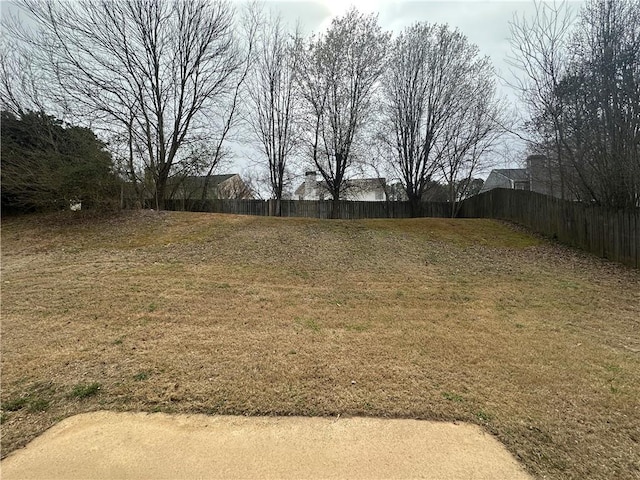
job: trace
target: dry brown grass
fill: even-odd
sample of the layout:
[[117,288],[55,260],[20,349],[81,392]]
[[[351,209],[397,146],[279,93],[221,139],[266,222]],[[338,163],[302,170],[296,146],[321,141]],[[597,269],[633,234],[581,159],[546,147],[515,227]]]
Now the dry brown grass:
[[640,477],[640,273],[557,246],[493,221],[436,219],[345,221],[259,218],[203,214],[138,212],[107,218],[36,216],[2,221],[2,453],[3,457],[67,415],[98,409],[260,415],[357,415],[465,421],[480,424],[498,437],[532,474],[554,478],[636,478]]

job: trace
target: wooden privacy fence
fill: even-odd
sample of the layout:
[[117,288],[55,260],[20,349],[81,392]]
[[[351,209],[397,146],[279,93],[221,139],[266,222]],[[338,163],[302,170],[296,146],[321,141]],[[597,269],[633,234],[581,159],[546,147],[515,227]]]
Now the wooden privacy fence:
[[244,215],[267,216],[269,215],[268,205],[266,201],[260,200],[208,200],[165,200],[165,209],[170,210],[199,212],[222,213]]
[[490,218],[508,220],[525,226],[536,232],[555,238],[562,242],[585,250],[605,258],[619,262],[640,269],[640,208],[623,210],[618,210],[559,199],[534,192],[504,189],[494,189],[463,201],[458,217],[470,218]]
[[[429,202],[421,203],[412,210],[410,202],[340,201],[340,219],[433,217],[451,217],[451,207],[450,203]],[[164,207],[169,210],[179,210],[264,216],[276,215],[276,200],[167,200]],[[282,200],[280,204],[282,217],[302,217],[326,219],[330,218],[333,205],[332,200],[316,201]]]

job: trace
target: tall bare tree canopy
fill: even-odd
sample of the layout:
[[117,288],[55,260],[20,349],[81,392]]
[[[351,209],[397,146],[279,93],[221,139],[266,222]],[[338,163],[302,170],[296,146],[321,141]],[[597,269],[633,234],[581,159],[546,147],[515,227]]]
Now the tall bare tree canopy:
[[300,55],[301,39],[297,31],[294,36],[288,33],[281,17],[267,17],[259,27],[258,44],[256,58],[249,81],[249,95],[252,101],[252,111],[249,115],[250,122],[254,135],[258,139],[268,167],[269,181],[272,198],[277,200],[276,215],[280,215],[279,205],[287,179],[288,160],[297,145],[298,130],[297,119],[300,112],[300,98],[297,77]]
[[365,15],[352,8],[344,16],[333,19],[325,35],[311,39],[299,67],[303,95],[306,101],[306,121],[305,125],[307,145],[316,168],[320,173],[333,200],[333,217],[339,216],[339,201],[347,180],[347,172],[353,163],[355,146],[364,122],[371,113],[371,104],[376,85],[386,66],[386,53],[390,35],[382,31],[375,15]]
[[527,124],[535,149],[549,157],[549,169],[559,177],[563,196],[615,207],[635,207],[640,205],[640,2],[636,0],[591,0],[581,10],[576,21],[572,23],[566,6],[552,7],[539,4],[535,19],[517,18],[512,24],[512,64],[524,73],[524,81],[516,85],[529,111]]
[[[445,26],[418,23],[404,30],[394,41],[388,69],[384,81],[386,128],[382,135],[394,153],[393,163],[404,186],[409,200],[415,203],[421,201],[434,175],[441,175],[451,187],[466,185],[470,182],[461,182],[461,175],[470,179],[482,158],[499,138],[502,107],[497,99],[494,72],[488,58],[479,56],[477,47],[469,43],[464,35]],[[452,191],[450,200],[455,201],[460,192]]]
[[157,207],[163,208],[167,178],[176,166],[189,158],[187,146],[203,142],[216,134],[211,129],[229,97],[234,94],[238,76],[245,65],[234,29],[233,8],[224,0],[140,0],[96,1],[22,0],[21,5],[38,24],[37,33],[19,32],[20,41],[28,46],[38,65],[59,88],[50,92],[75,110],[126,138],[130,164],[130,173],[134,174],[134,158],[142,159],[144,174],[152,183]]
[[[418,23],[406,28],[394,38],[380,27],[377,16],[363,14],[352,8],[332,21],[326,32],[303,39],[298,33],[290,36],[280,20],[266,19],[254,6],[241,21],[228,0],[15,0],[34,22],[32,31],[3,21],[0,58],[0,100],[3,109],[19,117],[30,110],[88,127],[107,144],[119,174],[129,177],[141,199],[154,198],[155,207],[162,208],[182,178],[193,175],[209,177],[228,151],[228,139],[241,120],[248,119],[268,169],[271,197],[281,200],[294,156],[310,160],[332,200],[334,217],[357,168],[401,182],[409,200],[416,204],[429,196],[427,190],[438,181],[448,187],[448,200],[454,203],[465,197],[476,175],[488,166],[505,129],[505,107],[497,93],[495,73],[491,64],[461,32],[442,25]],[[511,23],[512,55],[510,61],[517,71],[514,85],[526,107],[523,121],[534,153],[544,153],[548,166],[554,195],[618,207],[640,206],[640,0],[588,0],[575,18],[566,4],[538,3],[534,18],[517,18]],[[206,199],[208,181],[200,194]]]

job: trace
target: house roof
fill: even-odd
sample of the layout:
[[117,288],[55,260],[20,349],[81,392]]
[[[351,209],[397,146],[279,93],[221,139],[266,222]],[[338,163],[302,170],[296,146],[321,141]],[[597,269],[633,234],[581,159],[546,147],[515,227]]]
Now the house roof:
[[306,181],[304,182],[302,182],[299,187],[295,190],[294,195],[303,195],[305,190]]
[[502,175],[514,181],[520,182],[524,182],[529,180],[528,174],[526,169],[496,169],[491,171]]
[[[201,176],[189,175],[191,176],[179,177],[180,176],[168,178],[167,187],[172,196],[177,190],[190,195],[199,195],[203,191],[205,186],[206,176]],[[236,176],[238,174],[225,174],[223,175],[211,175],[207,184],[208,191],[214,191],[221,186],[222,183]]]
[[385,178],[366,178],[364,179],[352,179],[347,181],[347,188],[358,188],[364,190],[372,190],[383,187],[381,186],[387,183]]

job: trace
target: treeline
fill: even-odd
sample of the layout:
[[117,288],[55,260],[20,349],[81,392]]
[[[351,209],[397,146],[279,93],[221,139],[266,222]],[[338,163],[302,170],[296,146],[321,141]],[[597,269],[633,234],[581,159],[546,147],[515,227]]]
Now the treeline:
[[394,37],[379,26],[377,15],[365,15],[352,8],[345,15],[333,19],[327,31],[306,37],[298,31],[291,32],[282,21],[254,5],[238,12],[226,1],[140,0],[71,3],[54,0],[22,0],[17,2],[38,28],[25,30],[18,22],[7,22],[1,84],[3,107],[17,115],[63,105],[67,115],[79,122],[90,122],[107,141],[117,169],[140,198],[150,195],[159,209],[170,196],[170,179],[196,175],[209,177],[229,155],[229,140],[240,131],[250,134],[261,153],[271,196],[279,200],[290,186],[292,171],[303,163],[319,173],[337,208],[350,178],[365,171],[400,181],[407,198],[419,203],[434,180],[453,187],[447,192],[451,201],[465,195],[462,189],[487,159],[503,131],[504,105],[498,100],[493,66],[461,32],[444,25],[416,23]]
[[520,18],[512,24],[513,65],[522,72],[517,88],[523,102],[528,108],[527,126],[535,151],[549,157],[552,173],[558,177],[563,197],[595,204],[621,208],[640,206],[640,0],[591,0],[586,3],[575,19],[568,4],[538,4],[536,16],[532,19]]
[[[280,200],[289,189],[295,169],[308,168],[317,171],[334,202],[335,216],[350,178],[367,172],[400,184],[405,198],[414,203],[421,202],[435,185],[446,185],[447,201],[454,203],[469,195],[472,179],[494,162],[497,148],[514,125],[510,122],[506,105],[497,93],[495,69],[461,31],[442,25],[418,22],[393,35],[381,28],[376,15],[366,15],[352,8],[340,17],[334,18],[326,31],[307,37],[255,4],[237,10],[224,0],[131,0],[73,3],[56,0],[21,0],[17,2],[38,28],[24,29],[18,21],[3,20],[5,30],[0,81],[3,108],[19,116],[30,111],[61,110],[78,124],[89,124],[107,142],[116,170],[140,199],[152,197],[155,208],[163,208],[177,180],[195,175],[209,178],[231,154],[230,140],[239,138],[256,146],[271,197]],[[531,115],[526,119],[532,145],[547,155],[562,177],[562,189],[583,200],[612,205],[638,205],[638,0],[590,0],[570,32],[556,11],[540,4],[537,17],[513,22],[514,63],[521,71],[520,91]],[[201,195],[205,200],[209,182],[205,180]]]

